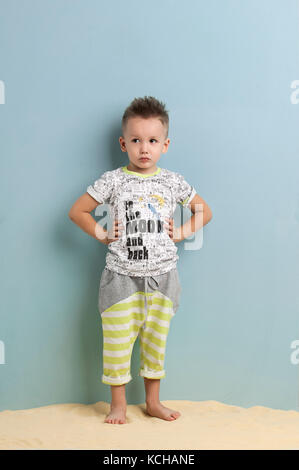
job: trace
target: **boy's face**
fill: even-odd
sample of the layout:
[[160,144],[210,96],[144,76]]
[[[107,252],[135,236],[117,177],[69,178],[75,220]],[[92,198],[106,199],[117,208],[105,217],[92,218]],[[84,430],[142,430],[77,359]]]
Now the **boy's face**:
[[[157,169],[156,164],[160,158],[161,153],[166,153],[171,139],[165,139],[165,128],[159,119],[154,117],[145,119],[140,117],[129,118],[124,134],[124,136],[119,138],[122,152],[128,152],[128,157],[130,161],[128,168],[129,170],[147,174],[154,172]],[[142,160],[145,156],[149,160]]]

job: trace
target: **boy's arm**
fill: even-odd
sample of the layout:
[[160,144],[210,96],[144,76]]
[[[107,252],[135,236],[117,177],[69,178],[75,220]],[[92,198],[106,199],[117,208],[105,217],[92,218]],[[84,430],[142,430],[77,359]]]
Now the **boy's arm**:
[[[90,213],[99,205],[99,202],[97,201],[86,192],[75,201],[68,214],[69,218],[84,231],[88,234],[94,238],[107,245],[112,241],[116,240],[118,238],[111,238],[106,230],[94,219]],[[118,230],[117,228],[118,222],[114,221],[112,230],[112,234],[118,235]]]
[[179,227],[174,227],[173,223],[173,219],[169,219],[169,233],[171,237],[175,243],[179,242],[190,236],[201,228],[209,222],[212,218],[212,212],[210,208],[206,202],[197,193],[195,195],[188,205],[193,214],[186,223]]

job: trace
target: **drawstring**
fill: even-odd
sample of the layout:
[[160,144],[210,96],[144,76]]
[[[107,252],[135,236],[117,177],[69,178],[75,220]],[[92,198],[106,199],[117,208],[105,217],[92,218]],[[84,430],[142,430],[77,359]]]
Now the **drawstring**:
[[[149,285],[154,291],[159,285],[159,283],[156,277],[154,276],[145,276],[145,286],[144,284],[145,300],[146,318],[147,318],[148,311],[147,296],[147,285]],[[144,322],[143,329],[145,329],[145,324]]]
[[152,276],[148,277],[148,284],[154,291],[159,285],[159,283],[156,277],[155,276]]

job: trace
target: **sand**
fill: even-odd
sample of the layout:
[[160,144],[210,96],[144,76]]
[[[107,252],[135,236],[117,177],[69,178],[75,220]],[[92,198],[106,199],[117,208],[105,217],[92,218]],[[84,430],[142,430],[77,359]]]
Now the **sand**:
[[162,449],[204,450],[211,449],[269,449],[273,450],[286,449],[299,450],[299,412],[292,410],[281,410],[258,406],[246,408],[224,404],[216,401],[170,401],[162,401],[163,405],[178,411],[182,414],[177,420],[169,421],[149,416],[145,411],[145,404],[135,405],[127,405],[127,422],[123,424],[115,424],[105,423],[104,420],[110,409],[109,403],[100,401],[92,405],[77,404],[58,404],[23,410],[7,410],[0,412],[0,449],[121,449],[143,449],[147,450]]

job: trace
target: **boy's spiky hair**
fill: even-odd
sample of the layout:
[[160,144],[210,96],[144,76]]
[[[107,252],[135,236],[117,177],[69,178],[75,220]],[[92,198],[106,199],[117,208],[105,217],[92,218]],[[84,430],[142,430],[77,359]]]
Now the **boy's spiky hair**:
[[134,117],[140,117],[145,118],[155,117],[159,118],[162,123],[165,127],[165,139],[168,138],[169,124],[169,119],[168,112],[165,108],[165,104],[155,98],[151,96],[145,96],[142,98],[135,98],[126,109],[123,115],[122,120],[122,131],[124,135],[124,133],[128,119]]

